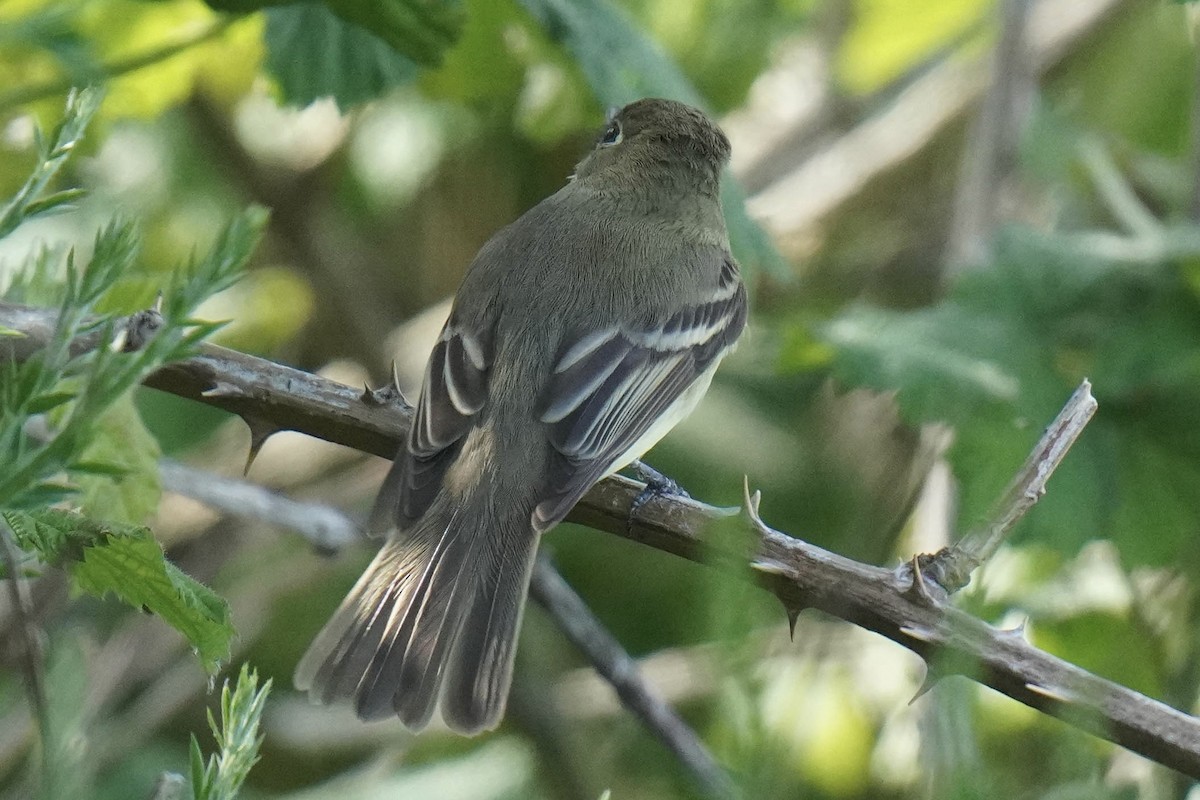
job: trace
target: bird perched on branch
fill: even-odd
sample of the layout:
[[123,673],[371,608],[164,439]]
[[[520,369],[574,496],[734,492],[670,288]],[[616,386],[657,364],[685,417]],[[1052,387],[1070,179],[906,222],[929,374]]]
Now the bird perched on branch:
[[472,262],[429,360],[411,431],[381,489],[369,526],[388,540],[296,668],[295,684],[320,702],[349,700],[364,720],[396,715],[412,730],[424,728],[438,705],[448,727],[468,735],[496,726],[502,716],[511,680],[518,631],[539,537],[561,520],[592,484],[637,459],[695,407],[746,323],[747,295],[730,250],[719,198],[720,173],[730,156],[729,140],[703,112],[674,101],[644,98],[617,111],[568,184],[491,238]]

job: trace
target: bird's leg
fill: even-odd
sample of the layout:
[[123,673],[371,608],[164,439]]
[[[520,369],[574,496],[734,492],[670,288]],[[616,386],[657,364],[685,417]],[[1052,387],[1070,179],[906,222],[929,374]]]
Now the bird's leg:
[[647,485],[631,504],[629,515],[630,525],[638,512],[647,502],[656,497],[681,497],[686,498],[691,497],[677,482],[640,460],[635,460],[629,464],[629,469],[641,480]]

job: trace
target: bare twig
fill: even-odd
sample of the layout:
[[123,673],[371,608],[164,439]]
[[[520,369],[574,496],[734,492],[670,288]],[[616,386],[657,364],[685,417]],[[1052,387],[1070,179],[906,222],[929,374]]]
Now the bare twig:
[[1071,396],[1054,421],[1050,424],[996,504],[987,524],[971,530],[956,544],[931,557],[921,568],[951,594],[967,584],[971,572],[992,556],[1016,525],[1044,494],[1047,482],[1083,431],[1097,409],[1097,402],[1091,393],[1091,383],[1085,379]]
[[163,488],[231,514],[262,520],[300,533],[320,550],[331,552],[339,550],[362,539],[359,529],[343,512],[326,505],[296,502],[249,483],[197,470],[169,459],[163,459],[158,463]]
[[[683,764],[707,795],[717,798],[736,797],[733,784],[691,728],[665,703],[642,677],[633,658],[629,656],[544,556],[539,558],[532,575],[531,594],[545,608],[568,637],[588,659],[598,673],[611,684],[626,706]],[[225,478],[163,458],[159,467],[164,489],[191,498],[229,514],[257,519],[294,530],[323,550],[336,550],[362,539],[358,525],[338,510],[321,504],[298,502],[247,482]]]
[[570,640],[587,658],[597,673],[613,687],[625,707],[637,715],[687,769],[709,797],[721,798],[738,796],[733,783],[695,733],[650,686],[643,678],[636,663],[606,629],[545,556],[539,555],[533,574],[530,593],[552,616]]
[[[1035,709],[1061,717],[1068,723],[1191,776],[1200,778],[1200,721],[1120,685],[1107,681],[1035,648],[1018,635],[996,629],[963,612],[930,601],[892,571],[863,564],[813,546],[764,525],[749,501],[754,539],[712,535],[713,522],[729,519],[729,512],[687,499],[662,498],[643,508],[629,525],[629,510],[643,485],[614,475],[594,487],[571,513],[570,520],[703,563],[733,566],[736,575],[746,575],[745,563],[752,562],[759,582],[777,595],[788,608],[815,607],[898,642],[931,663],[973,664],[971,677]],[[399,448],[412,413],[405,406],[368,406],[349,388],[260,359],[206,347],[200,357],[169,366],[173,379],[152,378],[153,385],[239,413],[273,420],[277,425],[386,455]],[[0,305],[0,325],[26,333],[25,338],[7,337],[0,342],[0,359],[34,351],[44,339],[55,312]],[[331,398],[324,415],[320,414],[324,398]],[[230,373],[219,371],[222,364],[234,365]],[[944,673],[930,670],[931,683]],[[207,392],[205,388],[220,385],[222,392]]]

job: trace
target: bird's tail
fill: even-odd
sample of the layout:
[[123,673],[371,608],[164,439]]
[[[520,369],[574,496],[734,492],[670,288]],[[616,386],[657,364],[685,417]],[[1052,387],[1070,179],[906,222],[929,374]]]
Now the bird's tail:
[[395,714],[411,729],[421,729],[429,721],[441,693],[443,718],[452,729],[469,734],[496,727],[502,715],[511,680],[516,640],[538,540],[527,511],[516,510],[507,520],[448,501],[440,497],[412,527],[392,535],[297,666],[294,683],[320,703],[351,700],[361,719],[376,719]]

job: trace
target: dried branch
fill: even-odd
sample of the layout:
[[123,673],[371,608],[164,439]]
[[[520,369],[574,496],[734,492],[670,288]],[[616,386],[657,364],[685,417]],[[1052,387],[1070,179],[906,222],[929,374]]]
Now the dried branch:
[[[540,554],[532,576],[531,595],[544,607],[575,646],[585,655],[598,674],[611,684],[625,706],[678,758],[707,796],[715,798],[737,797],[732,782],[693,730],[661,699],[640,672],[636,662],[609,633],[546,557]],[[253,518],[296,531],[322,550],[334,551],[363,539],[360,529],[348,516],[330,506],[296,501],[247,482],[222,477],[166,459],[160,460],[160,474],[164,489],[198,501],[231,515]]]
[[951,594],[967,584],[971,572],[992,556],[1021,519],[1045,493],[1048,480],[1061,463],[1097,409],[1097,403],[1091,392],[1091,383],[1085,379],[1068,400],[1065,406],[1046,430],[995,506],[987,524],[971,530],[957,543],[930,557],[921,564],[921,571]]
[[[630,525],[629,509],[643,487],[639,483],[613,476],[596,485],[572,511],[571,520],[702,563],[733,567],[743,576],[750,562],[756,580],[777,595],[789,609],[816,608],[887,637],[918,654],[930,667],[926,683],[930,685],[956,669],[1010,697],[1187,775],[1200,778],[1200,720],[1097,676],[1033,647],[1017,632],[1000,631],[967,614],[937,602],[903,574],[859,563],[813,546],[766,526],[759,515],[757,497],[747,497],[745,509],[754,538],[711,535],[716,522],[730,521],[730,512],[687,499],[661,498],[644,506]],[[200,356],[175,364],[152,377],[148,384],[250,417],[270,421],[275,428],[296,430],[387,456],[398,448],[411,416],[400,404],[372,406],[358,400],[358,392],[327,380],[209,345]],[[0,342],[0,358],[26,356],[44,343],[54,312],[0,304],[0,325],[27,334]]]

